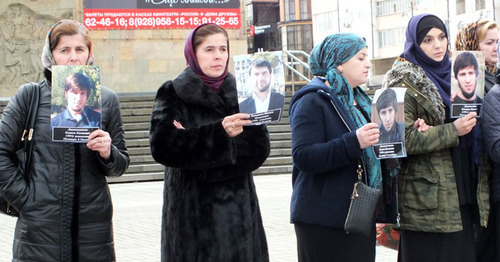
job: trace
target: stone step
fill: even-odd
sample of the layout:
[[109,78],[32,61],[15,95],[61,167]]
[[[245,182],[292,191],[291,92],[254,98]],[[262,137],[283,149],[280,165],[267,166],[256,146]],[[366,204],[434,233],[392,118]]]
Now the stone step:
[[272,133],[276,133],[274,132],[280,133],[284,133],[291,132],[291,129],[289,125],[287,124],[276,124],[274,125],[268,125],[267,127],[269,132]]
[[164,166],[158,163],[151,163],[149,164],[139,164],[129,165],[127,172],[128,173],[146,173],[157,172],[161,172],[164,170]]
[[289,165],[293,164],[293,161],[291,156],[286,156],[282,157],[271,157],[267,158],[265,162],[264,161],[263,166],[276,166],[285,165]]
[[269,136],[271,141],[282,140],[291,140],[291,132],[285,132],[283,133],[270,133]]
[[148,121],[149,122],[139,123],[128,123],[124,122],[123,125],[125,132],[132,131],[147,130],[149,131],[150,126],[150,122]]
[[142,109],[140,108],[148,109],[151,111],[152,111],[154,103],[151,101],[144,101],[146,102],[120,103],[120,110],[133,109]]
[[145,147],[149,148],[150,147],[149,143],[149,139],[135,139],[131,140],[126,140],[127,149],[128,148],[141,147]]
[[125,132],[125,137],[126,141],[128,141],[134,139],[149,139],[149,130],[138,130],[136,131],[131,131]]
[[131,173],[127,172],[121,176],[119,177],[107,177],[107,181],[110,183],[130,182],[139,181],[148,181],[163,180],[164,176],[164,174],[163,170],[160,172],[140,173]]
[[252,171],[253,175],[261,175],[280,174],[291,174],[293,169],[292,165],[283,165],[281,166],[263,166],[253,172]]
[[292,152],[291,148],[275,148],[270,151],[270,156],[268,157],[291,156]]
[[271,150],[275,148],[291,148],[291,140],[284,140],[282,141],[270,141],[271,146]]
[[130,165],[143,164],[151,164],[156,163],[153,157],[149,154],[141,154],[137,155],[130,155]]
[[128,152],[130,156],[147,155],[151,155],[151,151],[149,147],[132,147],[128,146],[128,140],[127,142],[127,146]]
[[152,110],[151,108],[123,108],[122,107],[121,112],[123,118],[131,116],[151,116]]
[[131,116],[125,117],[122,119],[124,124],[127,123],[150,123],[151,119],[151,116],[149,115],[133,115],[135,116]]

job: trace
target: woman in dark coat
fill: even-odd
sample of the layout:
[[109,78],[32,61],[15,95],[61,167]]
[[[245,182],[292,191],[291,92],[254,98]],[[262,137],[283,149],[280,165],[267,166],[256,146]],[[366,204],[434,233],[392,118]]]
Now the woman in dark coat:
[[251,172],[261,166],[269,154],[270,147],[266,126],[248,126],[251,122],[248,114],[238,113],[238,104],[235,78],[228,72],[229,46],[227,31],[214,24],[205,24],[193,30],[186,42],[185,55],[188,66],[178,77],[163,84],[157,93],[151,121],[150,140],[152,155],[156,161],[166,166],[164,182],[164,201],[162,221],[162,238],[161,251],[162,261],[268,261],[268,251],[253,179]]
[[[487,102],[486,97],[495,84],[496,80],[495,75],[498,75],[500,72],[497,68],[498,58],[498,54],[497,50],[499,38],[499,27],[496,22],[488,20],[479,20],[465,25],[458,31],[455,43],[455,47],[457,51],[482,51],[485,59],[485,73],[483,106],[480,112],[485,115],[481,117],[481,129],[476,132],[474,138],[480,142],[483,138],[487,142],[483,144],[488,150],[493,159],[497,158],[497,153],[494,148],[496,132],[495,125],[490,125],[497,120],[495,116],[497,110],[498,104],[496,100],[498,93],[489,97]],[[489,215],[487,227],[476,227],[476,247],[477,261],[500,261],[500,224],[496,221],[500,219],[500,182],[493,174],[490,185],[491,189],[490,200],[491,209]],[[481,134],[487,134],[487,137]],[[484,112],[485,108],[487,112]]]
[[357,180],[357,169],[360,162],[364,170],[363,180],[368,186],[384,190],[383,204],[385,208],[379,211],[386,222],[396,223],[395,180],[396,169],[390,170],[377,159],[371,146],[379,141],[380,132],[376,123],[371,123],[371,100],[360,86],[366,82],[370,66],[366,42],[360,37],[353,34],[336,34],[327,37],[312,51],[309,63],[312,72],[316,77],[311,82],[296,93],[292,99],[290,109],[290,123],[292,130],[293,180],[293,190],[291,202],[291,222],[294,223],[297,239],[299,261],[351,261],[375,261],[375,220],[369,236],[356,233],[345,233],[344,228],[354,184]]
[[[93,58],[89,31],[79,21],[63,20],[54,25],[49,32],[42,57],[45,68],[45,78],[32,89],[30,84],[22,86],[13,97],[5,109],[0,124],[0,192],[13,208],[20,212],[15,231],[13,253],[13,261],[62,262],[73,261],[115,261],[115,257],[112,224],[112,204],[106,176],[121,176],[127,168],[129,161],[124,139],[124,135],[118,99],[114,92],[104,87],[101,88],[102,109],[102,128],[95,131],[90,134],[88,143],[56,143],[51,141],[51,69],[53,65],[81,65],[92,64]],[[40,90],[40,101],[35,125],[33,157],[30,172],[25,180],[17,165],[24,166],[24,158],[17,159],[16,152],[22,133],[31,95],[34,89]]]

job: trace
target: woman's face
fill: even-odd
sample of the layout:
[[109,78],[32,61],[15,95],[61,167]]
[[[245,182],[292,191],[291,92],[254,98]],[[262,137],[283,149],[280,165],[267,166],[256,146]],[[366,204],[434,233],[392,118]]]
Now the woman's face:
[[447,50],[448,40],[444,32],[436,28],[432,28],[426,35],[422,41],[420,47],[427,56],[432,59],[440,63],[444,58],[446,54]]
[[369,72],[371,65],[368,56],[367,47],[365,47],[343,64],[338,66],[338,69],[343,72],[341,73],[352,88],[366,83]]
[[76,34],[74,35],[67,35],[61,36],[57,45],[52,51],[52,55],[57,66],[58,65],[85,65],[88,59],[89,55],[89,49],[85,41],[84,37],[80,34]]
[[221,33],[218,33],[207,36],[201,44],[197,48],[196,53],[196,57],[199,65],[203,73],[208,76],[215,78],[221,76],[225,71],[226,64],[229,56],[227,43],[227,39],[225,35]]
[[497,45],[499,40],[499,33],[497,28],[492,28],[487,31],[486,38],[482,40],[484,41],[479,42],[479,49],[484,52],[485,60],[485,64],[491,66],[495,66],[498,61]]

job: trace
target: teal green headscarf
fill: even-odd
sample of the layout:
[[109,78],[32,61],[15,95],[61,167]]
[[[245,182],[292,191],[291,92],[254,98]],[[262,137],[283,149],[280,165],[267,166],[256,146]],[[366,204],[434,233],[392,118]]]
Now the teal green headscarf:
[[[318,45],[312,51],[309,60],[310,71],[316,76],[321,76],[326,78],[333,92],[339,99],[351,117],[358,129],[372,120],[366,118],[371,116],[371,108],[372,102],[370,98],[359,86],[352,88],[337,69],[338,66],[344,64],[362,49],[367,46],[366,42],[360,37],[354,34],[346,33],[339,33],[328,36]],[[369,186],[375,188],[382,188],[382,174],[380,161],[376,158],[372,148],[368,146],[362,153],[368,178]],[[359,109],[354,106],[354,100],[358,103]]]

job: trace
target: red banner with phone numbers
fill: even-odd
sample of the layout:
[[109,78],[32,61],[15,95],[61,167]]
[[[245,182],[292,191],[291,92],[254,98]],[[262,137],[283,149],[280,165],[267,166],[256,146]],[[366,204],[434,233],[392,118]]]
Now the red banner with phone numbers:
[[166,10],[158,9],[86,9],[84,12],[84,23],[89,30],[112,30],[155,29],[192,28],[205,23],[214,23],[224,28],[241,28],[240,9],[170,9]]

